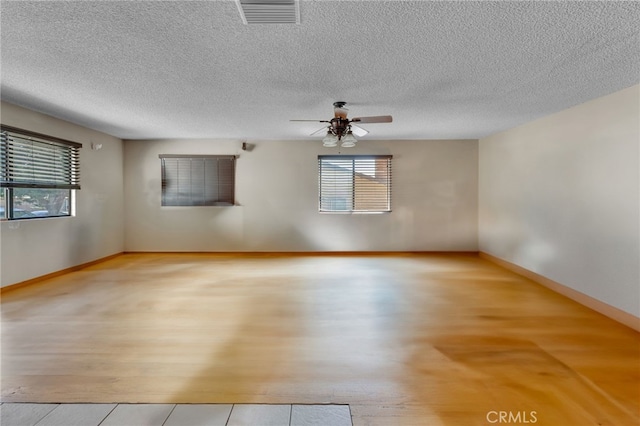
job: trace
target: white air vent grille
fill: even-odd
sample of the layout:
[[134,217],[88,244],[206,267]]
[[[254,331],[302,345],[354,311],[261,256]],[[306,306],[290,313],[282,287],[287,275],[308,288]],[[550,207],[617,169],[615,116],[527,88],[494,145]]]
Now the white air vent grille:
[[242,19],[245,24],[296,24],[300,23],[299,0],[236,0]]

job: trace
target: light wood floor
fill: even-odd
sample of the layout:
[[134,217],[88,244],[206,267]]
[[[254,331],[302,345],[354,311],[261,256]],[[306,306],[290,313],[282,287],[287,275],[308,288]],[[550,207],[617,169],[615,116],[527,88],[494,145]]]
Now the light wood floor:
[[1,396],[3,402],[85,402],[350,404],[354,426],[488,425],[510,422],[553,426],[594,425],[637,426],[640,422],[640,334],[521,277],[472,255],[315,256],[241,256],[202,254],[124,254],[101,264],[2,294]]

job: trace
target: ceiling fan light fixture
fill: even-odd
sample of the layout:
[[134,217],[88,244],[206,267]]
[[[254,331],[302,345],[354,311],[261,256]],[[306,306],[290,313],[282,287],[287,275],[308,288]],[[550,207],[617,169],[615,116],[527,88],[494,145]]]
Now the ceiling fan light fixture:
[[322,142],[324,147],[333,147],[337,146],[338,141],[338,137],[335,135],[330,132],[332,131],[328,131],[326,136],[323,138]]
[[341,146],[346,148],[351,147],[355,147],[357,140],[353,135],[351,130],[349,130],[343,138],[342,136],[342,142]]

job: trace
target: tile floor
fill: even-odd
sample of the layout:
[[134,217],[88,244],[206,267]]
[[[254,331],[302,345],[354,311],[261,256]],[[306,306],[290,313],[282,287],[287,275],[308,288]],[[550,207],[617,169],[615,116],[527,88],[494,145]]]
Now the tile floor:
[[7,426],[206,426],[352,426],[350,407],[346,405],[281,405],[257,404],[73,404],[3,403],[0,407],[0,425]]

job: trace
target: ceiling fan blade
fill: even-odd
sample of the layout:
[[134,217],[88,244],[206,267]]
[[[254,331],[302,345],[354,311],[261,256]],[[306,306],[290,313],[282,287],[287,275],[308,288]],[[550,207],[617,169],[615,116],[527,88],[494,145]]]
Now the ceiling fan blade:
[[320,129],[310,134],[310,136],[313,136],[323,131],[327,131],[328,127],[326,126],[325,126]]
[[350,121],[354,122],[365,123],[387,123],[392,122],[392,116],[388,115],[384,116],[380,116],[358,117],[354,118]]
[[369,133],[369,131],[363,128],[352,124],[351,127],[353,134],[354,134],[359,137],[365,136],[365,135]]

